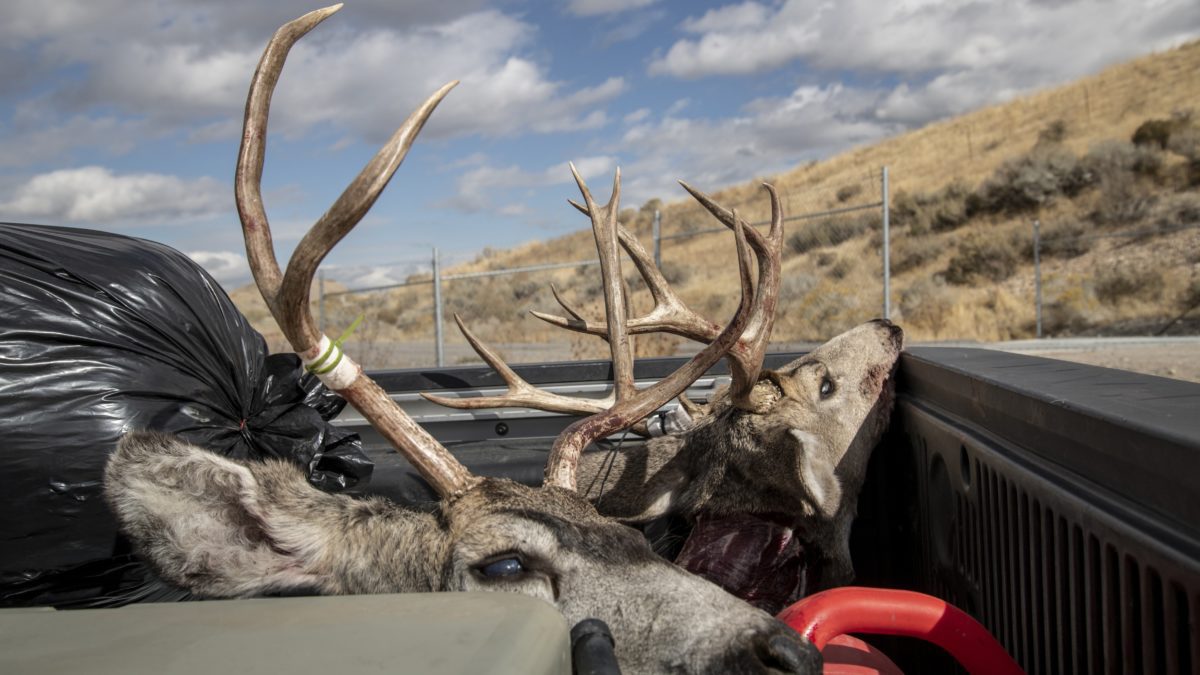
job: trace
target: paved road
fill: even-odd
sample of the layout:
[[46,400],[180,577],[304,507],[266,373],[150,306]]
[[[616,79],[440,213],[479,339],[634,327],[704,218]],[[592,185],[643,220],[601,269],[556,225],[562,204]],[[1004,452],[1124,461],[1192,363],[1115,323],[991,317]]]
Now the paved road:
[[[1200,382],[1200,336],[1154,338],[1144,337],[1096,338],[1071,338],[1015,341],[994,343],[955,342],[935,343],[941,346],[963,346],[988,348],[1121,369],[1196,382]],[[434,347],[432,341],[388,345],[373,359],[363,359],[368,368],[429,366],[433,360]],[[569,343],[554,344],[495,344],[513,363],[568,361],[574,358]],[[479,363],[478,359],[467,344],[446,344],[446,364]],[[816,344],[772,344],[779,351],[804,351],[814,348]]]
[[1126,370],[1200,383],[1200,336],[1147,338],[1132,337],[1112,338],[1071,338],[1015,341],[982,345],[994,349]]

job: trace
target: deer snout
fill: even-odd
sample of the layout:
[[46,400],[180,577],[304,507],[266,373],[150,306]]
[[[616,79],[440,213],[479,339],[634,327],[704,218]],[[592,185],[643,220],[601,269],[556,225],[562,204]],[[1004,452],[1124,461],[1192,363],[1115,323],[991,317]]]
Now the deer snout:
[[901,350],[903,347],[903,330],[888,319],[874,319],[868,323],[874,324],[879,327],[886,343],[890,343],[890,346],[896,350]]
[[782,624],[777,624],[755,635],[752,654],[757,663],[756,671],[787,674],[813,674],[821,672],[822,660],[817,649],[793,630]]

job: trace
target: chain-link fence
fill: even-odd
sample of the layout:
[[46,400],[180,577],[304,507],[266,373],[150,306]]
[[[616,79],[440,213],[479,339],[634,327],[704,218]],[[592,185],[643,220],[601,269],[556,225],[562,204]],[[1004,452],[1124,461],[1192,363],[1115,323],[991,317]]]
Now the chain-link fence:
[[[449,274],[440,267],[436,249],[427,264],[409,264],[405,280],[348,290],[319,278],[316,303],[321,329],[334,334],[363,314],[364,320],[344,344],[367,369],[472,363],[479,360],[453,324],[452,316],[460,314],[478,336],[501,351],[510,362],[534,362],[606,357],[603,341],[548,326],[527,314],[530,308],[560,314],[554,292],[598,317],[603,313],[597,262],[593,257],[506,268],[493,268]],[[774,348],[782,350],[826,338],[831,326],[846,327],[887,313],[883,229],[887,221],[886,170],[864,171],[852,180],[820,189],[781,193],[785,222],[784,271]],[[643,241],[668,281],[695,310],[716,321],[726,320],[737,304],[736,262],[731,233],[698,204],[645,209],[626,217],[625,225]],[[721,203],[764,231],[770,220],[770,202],[765,192],[722,197]],[[638,355],[691,354],[698,347],[672,335],[639,336]],[[626,261],[622,268],[633,292],[634,311],[648,311],[652,302],[634,267]],[[817,269],[797,269],[796,258],[835,247],[857,239],[851,250],[816,255]],[[802,307],[803,314],[789,314],[789,308]]]
[[[1194,334],[1200,331],[1200,317],[1193,313],[1200,305],[1200,268],[1193,259],[1200,253],[1200,223],[1153,223],[1139,227],[1103,232],[1088,231],[1071,219],[1044,224],[1034,219],[1031,228],[1031,250],[1034,262],[1033,293],[1036,338],[1060,336],[1131,334],[1141,335]],[[1107,264],[1098,267],[1082,259],[1087,254],[1104,252]],[[1154,240],[1154,247],[1137,246]]]
[[[1062,202],[1026,217],[987,217],[965,226],[971,195],[953,185],[931,196],[888,195],[885,170],[865,170],[837,183],[780,193],[786,221],[782,279],[772,350],[800,350],[871,318],[890,315],[902,323],[913,341],[976,340],[984,342],[1035,337],[1194,334],[1200,330],[1200,205],[1192,192],[1171,193],[1142,204],[1101,191],[1093,207],[1108,215],[1101,224],[1092,213]],[[459,314],[475,333],[514,363],[608,358],[604,341],[552,327],[528,315],[530,309],[562,315],[555,293],[592,318],[604,315],[600,279],[589,234],[546,244],[560,260],[538,249],[537,264],[513,265],[507,255],[486,255],[447,274],[431,259],[407,265],[404,280],[350,290],[330,282],[319,285],[317,302],[325,331],[335,335],[362,313],[366,319],[346,345],[369,369],[474,363],[479,360],[453,324]],[[623,224],[639,238],[682,299],[699,313],[719,323],[732,314],[737,303],[736,263],[732,235],[698,204],[650,204],[622,213]],[[725,190],[719,202],[762,230],[770,221],[770,201],[762,189]],[[699,346],[670,334],[638,337],[638,356],[686,355]],[[629,261],[623,267],[636,315],[649,311],[653,300]]]
[[[887,168],[860,171],[841,181],[798,190],[782,190],[780,196],[784,211],[785,239],[782,254],[783,275],[772,348],[780,351],[804,347],[864,321],[890,314],[888,286],[891,279],[884,262],[888,249],[885,234],[888,221]],[[720,289],[736,288],[736,261],[732,242],[720,247],[714,238],[731,238],[727,229],[717,226],[698,203],[663,214],[661,226],[662,270],[690,280],[685,290],[703,304],[701,311],[712,317],[729,316],[738,300]],[[764,190],[749,189],[722,200],[722,204],[763,229],[770,220],[770,202]]]

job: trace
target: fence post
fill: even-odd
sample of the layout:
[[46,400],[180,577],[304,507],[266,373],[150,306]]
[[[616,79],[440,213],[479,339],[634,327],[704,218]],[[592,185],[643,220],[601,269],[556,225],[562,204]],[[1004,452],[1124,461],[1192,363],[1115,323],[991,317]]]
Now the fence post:
[[883,269],[883,319],[890,319],[890,261],[889,182],[888,167],[883,165],[881,176],[882,210],[882,247]]
[[326,320],[325,317],[325,275],[323,270],[318,270],[318,327],[322,335],[325,331]]
[[1034,219],[1033,224],[1033,247],[1035,270],[1035,294],[1036,316],[1036,338],[1041,339],[1043,336],[1043,331],[1042,312],[1043,308],[1042,297],[1042,282],[1040,266],[1040,219]]
[[661,257],[661,211],[656,209],[654,213],[653,224],[653,230],[652,234],[654,243],[654,257],[656,268],[661,270],[662,266]]
[[440,264],[438,248],[434,247],[432,258],[432,276],[434,295],[433,301],[434,307],[435,343],[436,367],[444,367],[444,350],[442,316],[443,311],[442,304]]

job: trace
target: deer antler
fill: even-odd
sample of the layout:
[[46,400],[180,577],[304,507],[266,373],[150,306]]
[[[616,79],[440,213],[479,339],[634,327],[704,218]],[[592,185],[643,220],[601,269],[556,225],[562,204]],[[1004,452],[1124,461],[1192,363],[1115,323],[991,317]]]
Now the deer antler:
[[[771,197],[772,213],[771,225],[765,237],[733,212],[718,205],[707,195],[680,181],[681,185],[725,225],[736,231],[741,230],[757,257],[759,272],[752,313],[745,328],[729,351],[733,381],[731,395],[733,404],[744,409],[752,408],[749,395],[761,372],[761,366],[774,321],[781,278],[782,210],[777,192],[770,184],[763,184]],[[636,334],[667,332],[700,342],[712,342],[722,331],[721,327],[688,308],[672,289],[642,244],[625,228],[613,220],[617,238],[643,277],[655,303],[654,308],[644,316],[617,322],[623,326],[622,333],[626,340]],[[426,399],[448,407],[467,409],[521,406],[560,413],[590,415],[610,407],[620,399],[619,386],[606,399],[582,399],[563,396],[537,389],[522,379],[490,348],[469,331],[461,318],[455,315],[460,329],[474,349],[502,378],[509,387],[505,395],[470,398],[453,398],[423,393]],[[596,335],[613,342],[609,330],[613,305],[609,303],[607,289],[614,283],[605,275],[606,321],[590,322],[551,285],[553,295],[571,319],[533,310],[533,315],[554,325],[574,331]],[[594,215],[595,203],[584,205],[568,200],[573,206],[596,222],[606,223],[611,214]],[[640,434],[644,429],[634,428]]]
[[235,193],[252,273],[267,305],[293,349],[310,368],[317,367],[320,379],[354,406],[386,438],[399,449],[428,482],[443,497],[455,497],[479,481],[438,442],[404,413],[372,379],[335,343],[317,330],[308,302],[314,273],[325,256],[365,215],[398,168],[430,114],[457,82],[448,83],[432,95],[411,115],[302,239],[281,276],[260,191],[270,99],[291,46],[339,8],[340,4],[309,13],[281,27],[269,41],[252,80],[246,106],[243,137],[235,175]]
[[[638,391],[633,381],[633,355],[625,284],[620,269],[619,242],[628,249],[641,246],[616,220],[619,208],[620,174],[618,169],[614,177],[612,196],[606,205],[597,205],[581,176],[572,164],[571,170],[583,196],[586,207],[570,202],[590,217],[600,261],[606,318],[601,335],[609,342],[614,374],[614,390],[606,399],[577,399],[539,390],[518,376],[498,355],[471,332],[460,317],[454,316],[465,337],[479,355],[498,373],[509,387],[505,395],[465,399],[449,398],[427,393],[421,395],[438,404],[463,409],[521,406],[556,412],[591,415],[566,428],[555,441],[546,470],[546,484],[574,490],[576,469],[582,450],[594,440],[640,424],[642,419],[681,393],[730,350],[752,321],[753,286],[747,233],[751,231],[739,220],[732,221],[738,256],[741,299],[735,316],[723,330],[713,324],[708,346],[673,373],[647,389]],[[577,312],[563,302],[577,322],[586,323]],[[635,254],[634,259],[641,269],[646,263]]]
[[546,484],[574,490],[576,486],[576,471],[581,452],[591,442],[631,426],[682,392],[731,349],[750,321],[754,293],[750,269],[751,264],[745,231],[740,221],[733,222],[739,268],[741,297],[737,311],[727,326],[716,334],[708,346],[674,372],[645,390],[637,391],[633,381],[633,359],[626,316],[625,290],[621,273],[618,241],[621,228],[616,220],[619,209],[620,176],[619,168],[615,174],[612,195],[607,204],[598,207],[582,178],[572,164],[571,171],[587,205],[584,211],[591,219],[601,265],[607,328],[605,333],[613,360],[615,404],[603,411],[573,423],[558,436],[552,448],[546,470]]
[[[711,197],[681,181],[680,185],[726,226],[732,229],[740,225],[758,260],[759,273],[753,313],[748,326],[729,353],[733,381],[731,391],[733,405],[743,408],[750,408],[749,394],[757,381],[775,318],[781,275],[781,249],[783,240],[782,209],[777,192],[773,186],[763,183],[771,199],[772,217],[768,233],[764,236],[731,211],[717,204]],[[642,275],[655,303],[653,309],[644,316],[629,321],[629,333],[669,332],[698,342],[710,342],[720,331],[720,327],[687,307],[672,289],[640,242],[622,226],[618,225],[620,242]],[[569,330],[601,336],[606,334],[607,324],[587,321],[556,292],[554,297],[573,319],[531,310],[533,315],[549,323]],[[587,214],[585,207],[572,202],[576,208]]]
[[498,354],[471,332],[457,312],[454,316],[461,332],[479,356],[495,370],[509,387],[505,395],[468,398],[452,398],[429,393],[420,393],[424,398],[439,405],[462,409],[479,409],[505,407],[525,407],[552,412],[589,415],[602,412],[616,402],[615,391],[602,399],[587,399],[564,396],[536,388],[513,371]]

